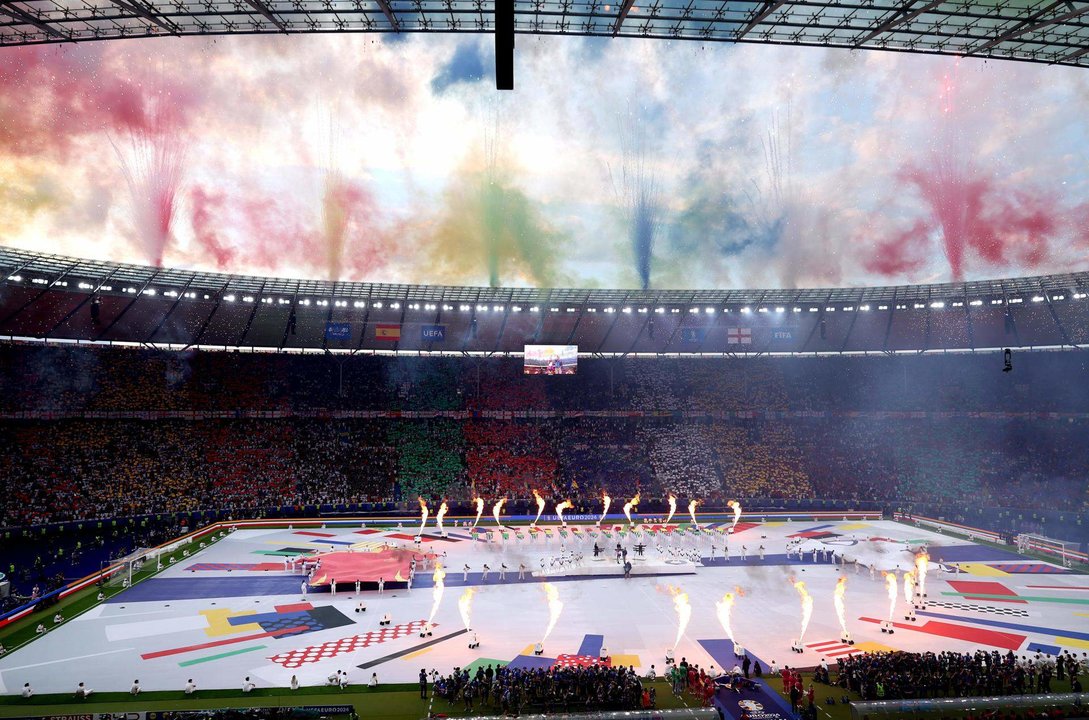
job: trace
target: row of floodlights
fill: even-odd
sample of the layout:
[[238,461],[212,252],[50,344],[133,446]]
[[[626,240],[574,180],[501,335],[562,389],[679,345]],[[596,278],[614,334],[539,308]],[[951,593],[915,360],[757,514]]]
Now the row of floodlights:
[[[941,301],[869,305],[824,306],[824,312],[853,311],[869,312],[876,307],[877,311],[917,309],[941,309],[947,307],[964,307],[965,301],[956,300],[949,302]],[[331,302],[334,307],[370,308],[399,310],[402,306],[400,302],[331,300],[306,298],[297,300],[298,305],[328,307]],[[233,293],[222,295],[225,302],[235,302],[292,305],[294,300],[288,298],[256,297],[249,295],[239,296]],[[456,309],[463,312],[506,312],[507,305],[460,304]],[[405,308],[416,311],[454,311],[456,306],[450,304],[410,303]],[[166,290],[161,292],[164,297],[210,300],[210,294],[191,291]],[[745,305],[738,310],[741,314],[760,313],[786,313],[788,308],[782,306],[761,306],[754,308]],[[650,307],[619,307],[608,306],[600,309],[603,313],[651,313]],[[127,294],[154,296],[161,293],[153,288],[122,287],[119,292]],[[79,281],[77,288],[83,290],[110,292],[114,290],[112,285],[95,285]],[[31,284],[67,287],[69,282],[63,280],[50,281],[44,278],[30,278]],[[1030,301],[1036,303],[1067,300],[1065,294],[1054,294],[1049,298],[1042,295],[1031,296]],[[1007,299],[990,299],[989,305],[1018,304],[1025,302],[1025,298],[1016,297]],[[689,314],[715,314],[719,310],[712,306],[687,308]],[[510,305],[510,312],[541,312],[541,306]],[[684,311],[678,307],[656,307],[652,310],[656,314],[677,314]],[[579,312],[581,308],[568,306],[550,306],[547,311],[572,313]],[[796,313],[821,311],[819,306],[792,306],[789,311]],[[1074,292],[1071,299],[1080,300],[1089,298],[1089,293]],[[968,306],[981,306],[986,303],[981,298],[967,301]],[[7,281],[19,283],[25,279],[20,275],[9,275]],[[592,313],[600,311],[597,307],[586,307],[586,311]],[[732,308],[723,308],[721,312],[732,313]]]

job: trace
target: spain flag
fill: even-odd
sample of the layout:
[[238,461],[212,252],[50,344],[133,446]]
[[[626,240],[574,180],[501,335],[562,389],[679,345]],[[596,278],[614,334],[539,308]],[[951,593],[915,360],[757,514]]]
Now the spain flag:
[[375,327],[375,336],[376,340],[391,341],[399,341],[401,337],[401,326],[396,324],[377,324]]

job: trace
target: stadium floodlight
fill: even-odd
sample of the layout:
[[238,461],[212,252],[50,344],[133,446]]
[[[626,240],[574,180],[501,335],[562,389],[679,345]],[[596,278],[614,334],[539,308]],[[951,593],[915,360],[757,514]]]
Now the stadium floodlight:
[[99,290],[106,291],[112,291],[114,287],[110,286],[103,285],[98,288]]
[[833,307],[829,306],[830,307],[826,307],[825,310],[827,312],[835,312],[837,308]]
[[561,308],[557,307],[551,307],[550,310],[552,312],[559,312]]
[[930,308],[935,309],[940,309],[945,307],[945,303],[942,301],[935,301],[930,304]]
[[372,303],[372,307],[376,309],[382,309],[384,304],[380,301],[376,301]]
[[604,310],[605,313],[613,313],[615,312],[615,308],[611,307],[606,307]]
[[863,312],[867,312],[871,309],[870,305],[866,304],[867,305],[860,305],[858,309]]
[[1073,298],[1076,299],[1083,299],[1087,297],[1087,293],[1074,293]]
[[663,307],[659,307],[655,309],[655,313],[660,314],[664,314],[665,310],[665,308]]
[[632,312],[632,308],[630,307],[623,307],[622,312],[626,314],[630,314]]
[[487,307],[486,305],[482,305],[478,304],[475,309],[479,312],[486,312],[488,308]]
[[539,312],[540,309],[539,306],[533,306],[530,308],[530,312]]
[[852,306],[846,306],[842,308],[844,312],[849,312],[854,311],[854,307]]
[[185,292],[185,297],[189,298],[190,299],[196,299],[196,293],[191,291],[186,293]]
[[522,307],[517,305],[511,307],[512,311],[513,312],[520,312],[522,311]]
[[914,303],[913,305],[914,309],[925,309],[926,306],[925,303]]
[[681,312],[680,308],[672,308],[671,311],[672,314],[678,314]]
[[639,314],[640,313],[646,313],[648,312],[648,308],[644,307],[642,307],[638,309]]
[[400,309],[400,303],[394,302],[389,306],[393,309]]
[[1055,295],[1051,296],[1051,300],[1053,301],[1058,300],[1065,300],[1065,295],[1059,294],[1060,295]]
[[408,309],[415,310],[419,310],[420,308],[419,304],[417,303],[413,303],[408,306]]
[[253,303],[256,299],[252,296],[243,296],[243,301],[247,303]]
[[354,301],[353,303],[353,307],[356,308],[365,308],[366,304],[364,301]]
[[459,306],[459,310],[463,312],[466,312],[472,310],[471,306],[466,304],[463,304]]
[[587,307],[587,312],[594,313],[598,312],[597,311],[597,309],[593,307],[589,307],[588,309]]
[[690,309],[689,307],[689,313],[692,314],[696,314],[699,312],[699,308],[695,307],[691,307]]
[[83,282],[78,283],[78,288],[84,290],[92,289],[92,286],[90,284]]
[[781,314],[785,312],[785,308],[780,306],[775,307],[775,311],[777,314]]
[[31,282],[35,284],[45,284],[49,281],[43,278],[33,278]]
[[751,313],[751,308],[747,307],[743,307],[742,306],[741,311],[743,314],[747,314]]
[[881,311],[888,310],[888,305],[879,305],[878,308],[878,310],[883,310]]
[[1003,301],[1000,299],[993,299],[991,302],[992,305],[1001,305]]
[[810,313],[819,312],[819,308],[815,307],[810,307],[809,310]]
[[309,306],[312,302],[308,299],[304,299],[299,303],[305,306]]
[[157,292],[154,288],[147,288],[143,290],[143,294],[150,296],[154,296],[158,293]]
[[23,277],[19,275],[11,275],[13,276],[8,276],[7,280],[14,282],[21,282],[23,279]]
[[1032,297],[1032,302],[1036,303],[1041,302],[1042,302],[1046,299],[1042,296],[1037,295],[1039,296],[1036,296]]
[[491,308],[495,312],[500,312],[504,311],[505,307],[502,305],[496,305]]
[[715,312],[715,308],[711,307],[706,307],[705,309],[705,313],[708,314],[714,314]]
[[952,307],[963,307],[964,303],[959,301],[955,301],[952,303]]
[[800,307],[793,307],[791,312],[798,313],[802,312],[802,308]]
[[228,302],[235,302],[236,298],[233,294],[228,295],[224,296],[224,300]]
[[53,283],[54,286],[58,286],[67,287],[68,283],[67,281],[60,281],[58,280]]
[[977,299],[969,302],[970,307],[971,306],[979,306],[983,305],[983,301],[979,299]]
[[327,300],[319,300],[315,303],[319,306],[325,307],[329,305]]
[[764,307],[760,307],[756,310],[760,313],[766,313],[768,312],[768,308]]
[[572,313],[577,311],[577,308],[573,307],[567,307],[565,312]]
[[1023,302],[1023,298],[1012,298],[1007,301],[1011,304],[1019,304]]
[[442,310],[445,311],[451,311],[454,309],[452,305],[447,304],[443,304],[442,306]]

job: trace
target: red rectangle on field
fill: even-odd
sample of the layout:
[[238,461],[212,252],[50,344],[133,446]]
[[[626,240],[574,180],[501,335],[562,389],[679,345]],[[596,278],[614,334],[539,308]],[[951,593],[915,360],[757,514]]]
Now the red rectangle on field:
[[[913,631],[994,647],[1015,651],[1019,649],[1027,636],[1011,633],[971,627],[931,620],[921,624],[916,624],[893,622],[895,629]],[[860,620],[873,623],[881,623],[878,619],[864,617]]]
[[335,534],[315,532],[311,531],[297,531],[293,534],[299,535],[319,537],[335,537]]
[[231,638],[199,644],[174,648],[142,654],[141,658],[146,660],[216,647],[269,637],[274,637],[311,629],[308,624],[299,626]]
[[301,612],[313,609],[313,604],[306,602],[299,603],[273,606],[277,613]]
[[[973,600],[1026,604],[1025,600],[1017,599],[1017,594],[1000,583],[988,581],[973,581],[949,580],[949,585],[968,599]],[[976,594],[983,596],[1007,596],[1012,598],[1008,600],[992,597],[971,597]]]

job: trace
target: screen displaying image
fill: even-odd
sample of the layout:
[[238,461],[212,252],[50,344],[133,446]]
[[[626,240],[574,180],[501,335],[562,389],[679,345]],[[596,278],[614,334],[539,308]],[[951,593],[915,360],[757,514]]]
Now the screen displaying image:
[[572,375],[577,373],[577,365],[578,345],[526,345],[524,349],[524,373],[530,375]]

